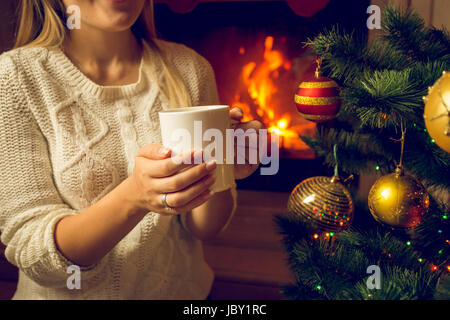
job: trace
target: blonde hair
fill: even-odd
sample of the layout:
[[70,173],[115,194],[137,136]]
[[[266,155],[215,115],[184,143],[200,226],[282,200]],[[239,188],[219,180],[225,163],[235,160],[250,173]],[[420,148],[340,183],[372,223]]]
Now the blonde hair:
[[[16,34],[16,39],[14,48],[23,47],[62,47],[68,31],[65,27],[65,7],[61,0],[22,0],[21,2],[19,22]],[[157,36],[154,21],[153,0],[147,0],[143,9],[139,17],[131,29],[133,33],[139,41],[145,41],[156,54],[162,68],[162,76],[159,82],[157,75],[153,75],[155,81],[158,85],[160,90],[167,98],[171,107],[189,106],[192,104],[191,98],[182,80],[175,67],[168,63],[167,53],[161,48],[157,44],[154,40]]]

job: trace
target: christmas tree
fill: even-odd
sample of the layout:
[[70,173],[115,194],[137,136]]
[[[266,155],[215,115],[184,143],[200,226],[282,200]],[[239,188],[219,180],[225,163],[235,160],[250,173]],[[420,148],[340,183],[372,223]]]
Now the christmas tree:
[[[450,299],[450,235],[448,205],[450,182],[450,155],[430,136],[425,124],[424,115],[425,104],[423,98],[446,70],[450,71],[450,36],[446,30],[425,28],[423,20],[412,11],[389,7],[382,12],[382,33],[375,41],[367,42],[367,36],[356,32],[350,33],[337,26],[325,31],[306,43],[315,51],[322,62],[321,69],[323,75],[333,79],[341,88],[342,106],[336,119],[318,124],[315,137],[301,137],[328,166],[338,169],[341,176],[352,174],[359,175],[376,174],[381,177],[391,174],[390,179],[395,179],[395,169],[399,175],[416,178],[424,189],[414,190],[414,194],[403,194],[407,200],[420,194],[427,201],[421,204],[424,212],[423,218],[407,226],[392,225],[381,218],[376,221],[369,210],[370,198],[358,199],[355,191],[350,191],[354,208],[353,221],[348,229],[338,232],[332,226],[327,230],[327,220],[314,221],[315,213],[301,212],[305,207],[290,210],[277,216],[276,221],[282,235],[296,283],[282,288],[283,295],[289,299],[388,299]],[[379,269],[379,286],[370,285],[371,267]],[[407,214],[414,213],[408,205],[415,205],[407,201],[399,209]],[[307,185],[299,185],[290,196],[295,197]],[[342,219],[337,211],[333,219]],[[312,201],[310,197],[302,202]]]

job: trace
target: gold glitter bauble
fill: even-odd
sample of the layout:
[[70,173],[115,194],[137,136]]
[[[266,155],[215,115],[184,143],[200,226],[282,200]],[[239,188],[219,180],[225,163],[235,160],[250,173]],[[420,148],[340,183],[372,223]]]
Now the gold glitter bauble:
[[444,72],[442,77],[429,89],[429,93],[427,97],[424,97],[425,104],[424,115],[425,124],[430,136],[438,146],[450,154],[450,73]]
[[297,215],[304,221],[308,221],[320,231],[324,232],[329,231],[338,232],[347,229],[352,223],[354,212],[354,207],[352,198],[347,188],[340,182],[337,176],[332,177],[319,176],[305,179],[293,189],[288,201],[288,211]]
[[429,206],[429,197],[425,189],[420,182],[411,176],[403,173],[398,168],[396,173],[389,174],[378,179],[372,187],[369,193],[368,200],[369,208],[374,218],[379,222],[393,227],[408,228],[414,227],[421,223],[426,212]]

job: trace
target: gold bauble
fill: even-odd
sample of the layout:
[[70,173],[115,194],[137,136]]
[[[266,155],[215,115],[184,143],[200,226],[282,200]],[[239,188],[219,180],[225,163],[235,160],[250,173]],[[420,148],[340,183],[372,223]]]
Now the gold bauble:
[[372,187],[369,193],[368,202],[370,211],[375,219],[379,222],[393,227],[408,228],[414,227],[421,223],[426,212],[429,206],[429,197],[425,189],[420,182],[411,176],[403,173],[401,170],[397,169],[396,173],[389,174],[378,179]]
[[325,232],[329,231],[338,232],[346,229],[350,226],[353,219],[354,209],[353,201],[348,190],[339,180],[337,176],[332,177],[318,176],[304,180],[293,189],[288,201],[288,211],[296,215],[304,221],[310,222],[314,227],[320,231]]
[[444,72],[442,77],[429,89],[429,93],[427,97],[424,97],[425,106],[424,113],[424,117],[426,128],[432,138],[438,146],[450,154],[450,78],[450,73]]

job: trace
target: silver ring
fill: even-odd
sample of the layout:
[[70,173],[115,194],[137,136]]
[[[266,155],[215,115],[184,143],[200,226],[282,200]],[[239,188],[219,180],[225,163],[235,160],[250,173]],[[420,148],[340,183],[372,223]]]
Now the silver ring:
[[167,209],[170,210],[174,209],[175,208],[168,205],[166,200],[167,198],[167,194],[162,194],[161,197],[163,206]]

